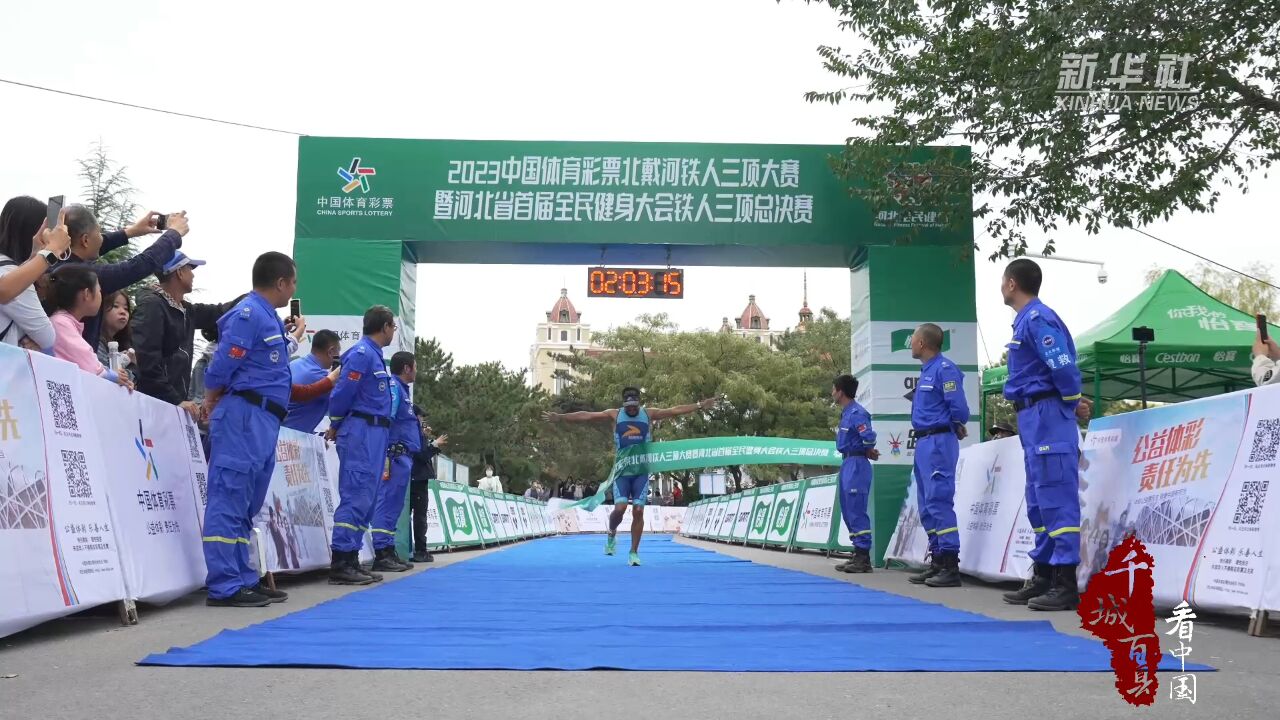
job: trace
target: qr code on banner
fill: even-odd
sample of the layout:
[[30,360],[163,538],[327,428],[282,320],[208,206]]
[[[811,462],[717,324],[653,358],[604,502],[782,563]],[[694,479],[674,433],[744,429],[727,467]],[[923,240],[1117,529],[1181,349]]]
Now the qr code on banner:
[[207,506],[207,479],[205,473],[195,472],[195,478],[197,483],[200,496],[200,501],[202,506]]
[[1241,492],[1233,518],[1233,524],[1254,525],[1259,524],[1262,510],[1270,481],[1244,481],[1242,485]]
[[49,400],[52,411],[55,428],[63,430],[78,431],[78,425],[72,398],[71,390],[69,385],[49,380],[46,381]]
[[197,435],[195,426],[189,421],[184,418],[183,424],[189,447],[189,451],[190,455],[193,460],[202,460],[201,446]]
[[1260,419],[1255,432],[1248,462],[1252,463],[1265,462],[1274,462],[1280,452],[1280,418],[1272,418],[1270,419]]
[[61,452],[70,498],[92,498],[92,489],[87,476],[87,462],[83,452],[72,450],[62,450]]

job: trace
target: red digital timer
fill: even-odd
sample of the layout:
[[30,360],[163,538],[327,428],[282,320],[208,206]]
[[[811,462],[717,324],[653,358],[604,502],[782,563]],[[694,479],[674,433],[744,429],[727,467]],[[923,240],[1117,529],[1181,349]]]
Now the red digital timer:
[[588,269],[588,297],[639,298],[662,299],[679,299],[683,298],[684,278],[683,269],[609,268],[597,267]]

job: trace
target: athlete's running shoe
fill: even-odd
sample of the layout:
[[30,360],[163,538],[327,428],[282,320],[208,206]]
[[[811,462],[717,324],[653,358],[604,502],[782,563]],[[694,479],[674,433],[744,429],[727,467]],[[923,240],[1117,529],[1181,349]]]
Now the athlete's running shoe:
[[640,559],[638,553],[632,552],[629,556],[629,566],[640,566],[641,564]]
[[616,537],[613,535],[608,535],[605,550],[605,554],[611,556],[615,554],[616,546]]

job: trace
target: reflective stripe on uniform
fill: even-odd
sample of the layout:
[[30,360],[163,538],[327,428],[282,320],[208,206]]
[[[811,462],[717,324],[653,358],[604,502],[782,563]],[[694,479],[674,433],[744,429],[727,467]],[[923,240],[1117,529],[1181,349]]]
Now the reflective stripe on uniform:
[[933,530],[926,530],[927,534],[931,535],[935,534],[935,531]]
[[284,336],[278,334],[263,338],[263,342],[270,342],[277,339],[280,339]]
[[1036,533],[1042,533],[1046,531],[1046,527],[1042,526],[1041,527],[1033,528],[1033,532]]
[[1078,393],[1070,396],[1064,396],[1062,399],[1067,402],[1078,400],[1082,398],[1082,393]]
[[397,533],[393,530],[388,530],[377,528],[372,528],[371,531],[373,533],[377,533],[390,535],[394,535]]
[[943,535],[948,534],[954,532],[958,532],[958,527],[952,527],[946,529],[940,530],[935,533],[938,535]]
[[363,528],[353,525],[347,523],[339,522],[334,522],[335,527],[340,527],[344,528],[349,529],[356,532],[362,532]]
[[870,530],[865,530],[857,532],[851,532],[849,537],[857,537],[862,535],[869,534],[873,531]]
[[219,536],[206,536],[201,539],[205,542],[215,542],[227,544],[235,544],[240,543],[249,544],[249,540],[244,538],[230,538]]
[[1048,533],[1052,537],[1056,537],[1068,533],[1080,533],[1080,527],[1062,527]]

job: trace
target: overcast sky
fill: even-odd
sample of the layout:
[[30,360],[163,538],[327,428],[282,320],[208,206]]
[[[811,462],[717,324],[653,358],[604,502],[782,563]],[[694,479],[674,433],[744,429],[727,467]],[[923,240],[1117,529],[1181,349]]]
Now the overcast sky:
[[[854,46],[855,37],[839,33],[830,9],[769,0],[651,0],[642,4],[587,0],[459,2],[174,3],[140,0],[106,3],[71,0],[59,4],[55,20],[39,3],[11,3],[4,10],[9,31],[0,47],[0,78],[313,135],[469,139],[660,141],[840,144],[852,132],[850,108],[804,103],[803,92],[840,85],[822,69],[814,50],[820,43]],[[79,196],[76,161],[98,138],[126,165],[142,206],[161,211],[188,210],[192,228],[184,249],[211,264],[197,274],[198,300],[226,300],[247,288],[251,260],[266,249],[291,251],[298,138],[117,107],[0,84],[4,121],[0,195]],[[684,328],[718,328],[721,317],[739,314],[752,293],[777,326],[792,326],[801,303],[801,269],[692,268],[684,301],[586,300],[582,267],[427,266],[418,269],[418,334],[436,337],[462,362],[498,360],[513,368],[526,366],[536,326],[567,284],[572,299],[595,329],[621,324],[642,312],[668,312]],[[1079,334],[1141,290],[1144,271],[1154,263],[1187,269],[1196,261],[1128,230],[1110,230],[1092,237],[1079,230],[1059,237],[1060,254],[1106,262],[1111,281],[1098,286],[1095,266],[1048,262],[1043,296]],[[1280,181],[1259,180],[1248,196],[1228,196],[1213,216],[1186,213],[1148,230],[1233,266],[1277,258],[1274,208]],[[979,321],[991,357],[998,359],[1012,320],[997,291],[1000,267],[981,260],[977,271]],[[849,272],[836,269],[809,270],[810,305],[849,314]]]

